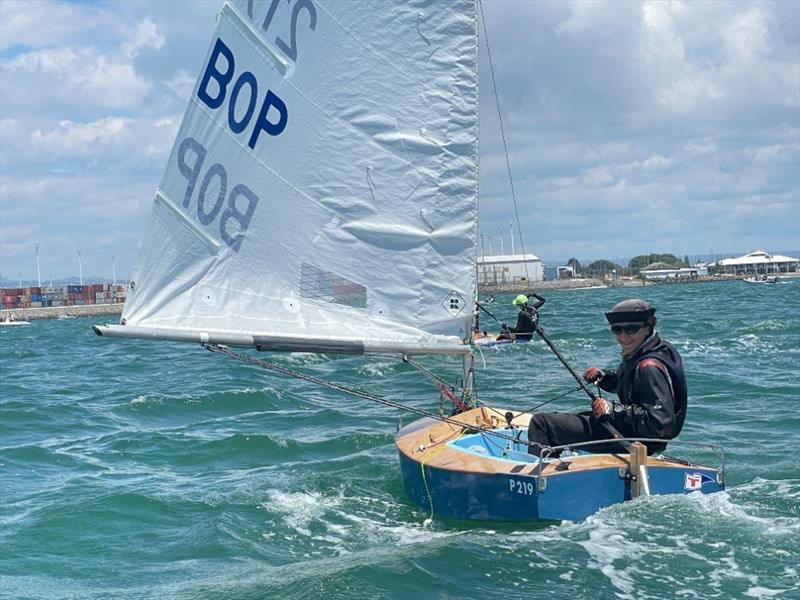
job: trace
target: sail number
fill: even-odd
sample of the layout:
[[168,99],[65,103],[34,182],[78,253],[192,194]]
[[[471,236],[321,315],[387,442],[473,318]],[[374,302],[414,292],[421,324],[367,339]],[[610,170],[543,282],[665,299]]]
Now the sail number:
[[535,487],[533,482],[514,479],[509,479],[510,487],[510,492],[525,495],[535,495]]
[[[308,28],[312,31],[316,30],[317,15],[315,7],[311,0],[296,0],[292,10],[290,30],[290,41],[288,45],[279,35],[273,41],[292,62],[296,62],[298,56],[297,37],[298,19],[302,11],[308,13]],[[269,29],[274,17],[279,4],[281,0],[272,0],[264,20],[261,25],[261,29],[265,32]],[[247,10],[249,19],[253,20],[253,0],[248,0]]]

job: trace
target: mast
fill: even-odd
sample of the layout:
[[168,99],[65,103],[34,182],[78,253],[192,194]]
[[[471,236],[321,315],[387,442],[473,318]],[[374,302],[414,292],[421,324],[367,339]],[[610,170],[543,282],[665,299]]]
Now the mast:
[[37,285],[41,288],[40,264],[39,251],[39,243],[37,243],[36,246],[36,255],[37,277]]

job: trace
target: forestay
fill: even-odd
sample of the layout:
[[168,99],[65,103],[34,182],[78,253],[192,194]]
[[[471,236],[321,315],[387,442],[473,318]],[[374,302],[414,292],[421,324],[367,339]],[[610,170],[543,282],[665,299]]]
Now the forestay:
[[120,324],[96,328],[103,335],[223,343],[279,350],[340,351],[466,352],[475,295],[477,200],[478,53],[475,0],[409,1],[238,0],[225,3],[159,187]]

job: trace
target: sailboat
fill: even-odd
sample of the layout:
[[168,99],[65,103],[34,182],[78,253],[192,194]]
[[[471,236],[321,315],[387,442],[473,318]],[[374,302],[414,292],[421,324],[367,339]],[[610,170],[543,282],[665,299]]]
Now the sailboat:
[[[234,346],[265,351],[347,354],[388,353],[415,367],[416,355],[461,355],[464,363],[460,396],[433,376],[441,393],[459,402],[464,412],[451,417],[415,410],[425,418],[400,430],[396,439],[406,489],[413,500],[446,516],[487,519],[580,518],[603,506],[626,499],[647,470],[660,472],[655,458],[575,454],[574,458],[536,459],[523,453],[526,415],[479,405],[474,389],[470,337],[475,316],[478,170],[478,45],[476,0],[414,1],[299,0],[295,2],[228,0],[224,5],[160,183],[119,324],[95,325],[94,332],[107,337],[193,342],[215,352],[390,406],[409,407],[234,351]],[[723,471],[665,459],[665,475],[650,476],[650,493],[720,490]],[[498,439],[509,446],[495,454]],[[551,507],[567,502],[563,511]]]

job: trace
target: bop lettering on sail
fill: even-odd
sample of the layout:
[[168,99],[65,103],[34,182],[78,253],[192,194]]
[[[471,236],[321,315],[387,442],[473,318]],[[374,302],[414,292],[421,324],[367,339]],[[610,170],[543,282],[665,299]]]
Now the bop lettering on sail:
[[[228,98],[227,122],[230,129],[236,134],[240,134],[247,129],[251,129],[247,145],[254,150],[262,131],[272,136],[277,136],[285,129],[288,118],[286,105],[278,96],[268,89],[263,99],[257,116],[253,123],[253,117],[259,93],[257,77],[250,71],[241,72],[230,86],[236,73],[235,55],[221,39],[217,38],[197,92],[198,98],[207,106],[213,110],[220,109]],[[240,99],[247,107],[240,121],[236,119],[236,110]],[[210,90],[210,86],[212,79],[217,85],[216,93]],[[268,117],[273,113],[273,119]]]
[[[235,137],[245,134],[248,148],[255,151],[263,132],[269,136],[278,136],[285,130],[288,120],[288,110],[282,99],[268,88],[262,95],[257,75],[248,70],[237,72],[235,53],[218,37],[215,42],[196,92],[197,99],[211,111],[224,111],[222,121]],[[182,205],[185,210],[191,211],[193,202],[197,218],[202,225],[207,226],[217,223],[221,240],[233,251],[238,253],[259,202],[259,197],[246,183],[229,181],[228,171],[222,163],[206,164],[207,148],[196,138],[188,136],[180,142],[176,156],[178,170],[187,179]]]

